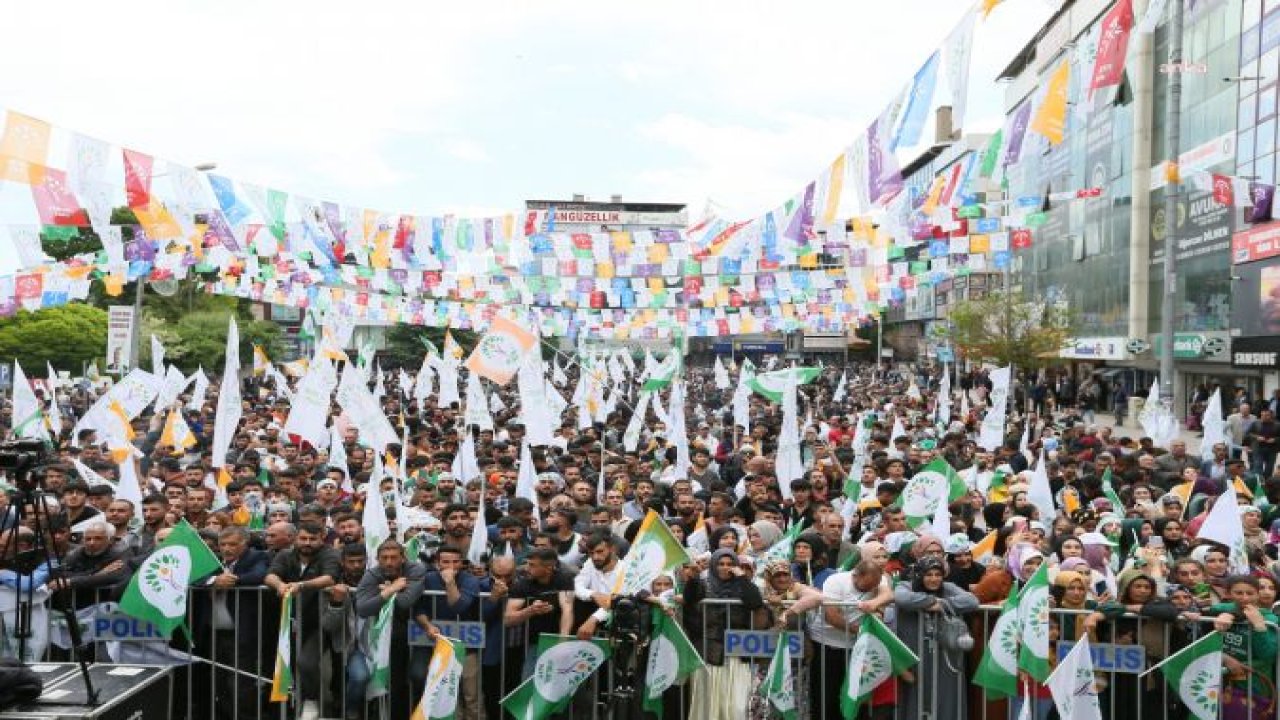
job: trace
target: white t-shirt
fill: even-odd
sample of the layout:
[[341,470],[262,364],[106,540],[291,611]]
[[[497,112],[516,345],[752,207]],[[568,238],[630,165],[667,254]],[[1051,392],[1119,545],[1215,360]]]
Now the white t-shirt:
[[[859,591],[854,584],[852,571],[835,573],[827,578],[821,589],[826,603],[854,603],[871,600],[875,597],[880,587],[890,587],[888,575],[882,577],[881,582],[877,589],[867,592]],[[822,607],[812,612],[809,624],[810,635],[818,643],[829,647],[844,648],[851,648],[857,635],[848,631],[843,627],[832,627],[825,619]],[[838,609],[846,624],[860,618],[865,613],[853,607],[842,607]]]

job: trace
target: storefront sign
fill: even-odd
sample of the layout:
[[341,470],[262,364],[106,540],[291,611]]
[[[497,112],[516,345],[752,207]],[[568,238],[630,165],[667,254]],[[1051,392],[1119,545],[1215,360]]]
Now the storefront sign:
[[1070,359],[1093,360],[1122,360],[1126,358],[1126,339],[1122,337],[1087,337],[1072,340],[1070,346],[1060,351],[1060,357]]
[[[1197,333],[1177,333],[1174,337],[1174,357],[1182,359],[1196,359],[1208,356],[1220,355],[1225,349],[1225,343],[1221,338],[1211,337]],[[1156,336],[1154,343],[1154,352],[1157,356],[1162,352],[1163,340],[1162,336]]]
[[1255,226],[1244,231],[1235,233],[1232,237],[1232,262],[1236,264],[1248,263],[1280,255],[1280,222],[1273,222],[1262,225]]
[[[1208,170],[1220,163],[1234,160],[1236,153],[1236,132],[1233,130],[1180,154],[1178,164],[1184,178],[1188,176],[1190,172]],[[1154,190],[1164,187],[1166,181],[1163,163],[1152,168],[1150,189]]]
[[1280,369],[1280,337],[1269,336],[1267,337],[1244,337],[1234,338],[1232,343],[1231,360],[1233,367],[1272,370]]

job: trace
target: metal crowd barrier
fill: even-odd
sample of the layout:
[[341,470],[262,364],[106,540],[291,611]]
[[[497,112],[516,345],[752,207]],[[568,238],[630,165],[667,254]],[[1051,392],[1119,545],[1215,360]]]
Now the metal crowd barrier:
[[[294,694],[288,702],[268,702],[274,670],[280,606],[276,592],[264,587],[226,590],[192,587],[185,631],[167,641],[148,626],[117,612],[111,595],[77,598],[88,658],[101,662],[177,665],[173,716],[205,720],[282,720],[299,716],[303,702],[315,702],[320,718],[406,719],[418,700],[430,652],[429,639],[410,619],[393,644],[389,692],[376,699],[363,697],[366,680],[362,641],[353,636],[353,602],[331,603],[325,592],[295,603],[291,647]],[[763,680],[780,636],[765,612],[747,612],[737,600],[705,599],[696,607],[675,612],[708,667],[663,694],[664,718],[773,718],[765,705]],[[859,717],[881,720],[1013,720],[1026,698],[990,701],[971,681],[1001,608],[984,605],[966,617],[977,646],[968,653],[944,652],[939,643],[937,613],[921,613],[919,638],[912,649],[920,659],[911,682],[900,679],[865,703]],[[1190,623],[1173,623],[1129,615],[1100,623],[1090,636],[1102,714],[1106,720],[1180,720],[1189,716],[1160,674],[1138,675],[1211,629],[1211,617]],[[504,628],[500,603],[489,603],[486,592],[455,620],[439,620],[440,612],[427,612],[441,632],[461,643],[468,651],[457,717],[461,720],[496,719],[506,716],[497,703],[519,684],[528,649],[524,627]],[[843,632],[843,648],[831,648],[813,640],[808,631],[813,615],[791,625],[791,651],[800,719],[840,720],[838,697],[853,633]],[[608,663],[579,690],[565,717],[599,720],[643,717],[624,702],[606,703],[616,690]],[[30,659],[71,660],[63,621],[51,614],[45,642],[28,642]],[[1272,687],[1272,710],[1263,715],[1250,685],[1240,712],[1221,712],[1223,720],[1280,720],[1273,687],[1280,671],[1280,657],[1259,684]],[[1062,658],[1081,633],[1086,611],[1054,609],[1050,617],[1058,631],[1056,658]],[[1044,720],[1053,701],[1033,685],[1030,718]],[[0,654],[13,656],[12,620],[5,615]],[[443,592],[427,592],[421,604],[443,603]],[[904,618],[891,604],[886,619],[891,628]],[[636,687],[633,703],[639,705],[644,688]],[[829,603],[823,607],[850,608],[849,603]],[[1247,647],[1246,664],[1252,665],[1252,647]]]

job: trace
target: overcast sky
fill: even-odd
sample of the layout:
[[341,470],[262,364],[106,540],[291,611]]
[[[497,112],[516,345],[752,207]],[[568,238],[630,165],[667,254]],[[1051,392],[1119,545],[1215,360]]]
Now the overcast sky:
[[[188,164],[216,161],[222,174],[291,192],[390,211],[473,214],[518,209],[525,199],[622,194],[628,199],[685,202],[696,217],[710,197],[730,216],[754,216],[779,204],[820,172],[873,119],[962,16],[968,4],[957,0],[881,0],[575,2],[558,0],[473,3],[132,0],[127,3],[77,2],[13,3],[5,6],[6,39],[0,50],[0,105],[119,144]],[[1001,123],[1000,87],[994,77],[1053,11],[1047,0],[1006,0],[976,32],[969,130],[990,132]],[[9,184],[3,191],[6,210],[27,188]]]

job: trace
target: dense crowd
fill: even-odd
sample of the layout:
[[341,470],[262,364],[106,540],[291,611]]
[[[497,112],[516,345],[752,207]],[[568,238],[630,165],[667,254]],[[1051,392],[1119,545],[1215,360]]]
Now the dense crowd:
[[[481,648],[467,656],[460,697],[460,718],[502,717],[497,701],[531,671],[540,634],[604,635],[619,565],[649,511],[657,511],[687,550],[690,562],[661,577],[639,598],[678,619],[708,667],[666,695],[667,717],[771,718],[761,687],[767,662],[726,653],[725,628],[791,629],[804,637],[799,695],[802,717],[838,719],[848,653],[863,616],[877,614],[912,648],[936,640],[942,614],[968,618],[979,647],[882,685],[862,714],[913,717],[928,708],[938,720],[1016,716],[1024,702],[1043,720],[1051,705],[1042,687],[1024,683],[1009,702],[989,700],[971,686],[993,614],[1043,563],[1050,566],[1054,608],[1054,637],[1142,645],[1149,665],[1211,625],[1229,634],[1223,711],[1274,709],[1280,477],[1273,474],[1280,428],[1271,403],[1226,390],[1229,438],[1202,456],[1177,439],[1162,448],[1131,428],[1098,424],[1125,392],[1098,377],[1074,378],[1052,372],[1014,380],[1003,445],[990,451],[976,445],[993,384],[982,369],[949,377],[949,413],[938,412],[942,370],[828,364],[814,382],[799,386],[804,476],[779,484],[776,471],[784,415],[780,404],[752,394],[747,428],[734,425],[734,389],[717,382],[713,366],[690,363],[683,373],[690,468],[679,473],[671,418],[649,409],[634,451],[624,442],[640,387],[634,376],[615,382],[607,422],[579,422],[571,402],[550,445],[527,447],[516,388],[488,385],[494,428],[463,427],[464,407],[412,399],[411,373],[371,378],[386,416],[409,441],[375,452],[335,403],[331,413],[346,461],[282,431],[291,406],[281,379],[244,378],[242,418],[225,462],[231,481],[217,471],[211,449],[218,384],[197,408],[188,393],[176,400],[198,442],[188,449],[160,444],[166,413],[147,410],[132,420],[134,457],[121,458],[95,431],[72,431],[105,386],[86,382],[58,391],[61,421],[51,462],[39,470],[43,491],[17,509],[0,493],[5,558],[34,548],[41,531],[56,557],[31,569],[9,561],[0,575],[6,653],[17,653],[16,610],[30,589],[39,623],[63,600],[80,610],[118,597],[140,563],[180,520],[195,527],[224,564],[211,578],[193,578],[189,640],[175,635],[173,646],[247,673],[222,672],[195,693],[216,693],[219,702],[194,704],[219,717],[251,717],[265,708],[281,596],[297,597],[296,702],[302,718],[362,716],[370,677],[369,625],[388,598],[396,599],[389,717],[406,718],[425,678],[430,649],[410,637],[438,633],[460,620],[485,624]],[[951,504],[949,532],[910,523],[898,500],[913,474],[942,457],[966,483],[967,494]],[[1229,486],[1237,491],[1249,571],[1233,566],[1230,548],[1196,539],[1216,500]],[[1178,711],[1156,677],[1119,676],[1104,692],[1104,707]],[[362,520],[368,502],[382,503],[394,537],[369,549]],[[1031,473],[1042,456],[1058,510],[1051,518],[1028,496]],[[119,497],[120,461],[136,464],[140,503]],[[458,475],[457,456],[467,432],[474,440],[479,469]],[[45,631],[25,643],[28,658],[60,653]],[[517,493],[523,455],[536,471],[532,497]],[[480,559],[471,551],[474,524],[486,525],[488,542]],[[557,390],[570,394],[579,376],[570,366]]]

